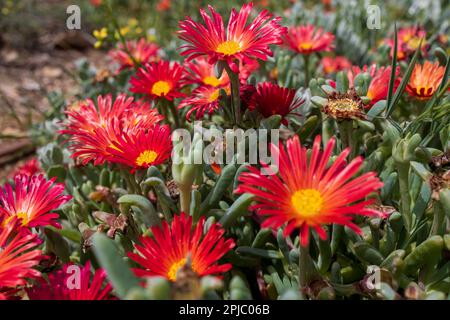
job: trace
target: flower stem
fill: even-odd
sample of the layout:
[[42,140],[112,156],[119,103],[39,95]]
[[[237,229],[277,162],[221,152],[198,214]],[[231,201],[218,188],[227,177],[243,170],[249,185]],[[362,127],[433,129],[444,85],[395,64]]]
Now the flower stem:
[[302,295],[305,300],[305,296],[306,289],[308,285],[309,279],[308,269],[309,249],[309,244],[305,246],[304,246],[300,244],[299,266],[299,288]]
[[174,121],[176,128],[180,128],[180,121],[177,108],[175,106],[173,102],[174,101],[168,101],[167,105],[168,105],[174,119]]
[[232,71],[228,64],[225,64],[225,69],[229,77],[231,86],[231,92],[233,109],[234,123],[232,123],[236,125],[240,124],[241,120],[240,94],[240,89],[239,74]]
[[305,84],[305,88],[308,87],[310,79],[309,67],[310,57],[308,54],[304,54],[306,55],[303,55],[304,63],[304,70]]

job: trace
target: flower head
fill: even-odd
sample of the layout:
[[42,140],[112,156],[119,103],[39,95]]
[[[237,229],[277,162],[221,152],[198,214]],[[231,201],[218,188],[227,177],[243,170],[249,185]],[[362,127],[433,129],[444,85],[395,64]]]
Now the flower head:
[[328,95],[327,104],[323,108],[323,112],[329,116],[337,120],[360,119],[365,119],[366,117],[364,111],[363,113],[364,107],[361,98],[357,95],[353,88],[346,93],[334,92]]
[[[314,141],[310,156],[308,156],[307,149],[301,145],[297,135],[287,141],[286,148],[271,145],[272,156],[279,159],[279,175],[263,175],[257,168],[249,167],[249,172],[242,173],[239,178],[240,184],[235,192],[255,194],[257,203],[250,208],[266,218],[261,227],[270,227],[277,229],[285,225],[284,235],[289,235],[294,229],[299,228],[301,245],[307,245],[309,237],[309,229],[313,228],[322,239],[326,239],[327,235],[323,226],[329,224],[338,224],[345,225],[359,233],[361,231],[352,221],[353,216],[360,215],[376,215],[380,212],[367,208],[374,200],[365,200],[369,194],[380,189],[383,185],[374,172],[365,173],[356,178],[352,179],[361,167],[363,159],[359,156],[346,165],[345,161],[350,151],[347,147],[330,166],[328,164],[335,145],[335,139],[331,138],[322,152],[320,147],[321,137],[317,136]],[[269,170],[269,166],[262,164]]]
[[55,220],[59,217],[57,213],[50,212],[56,209],[71,199],[70,195],[63,195],[64,189],[64,185],[60,183],[55,183],[55,177],[47,181],[42,174],[33,176],[21,175],[17,175],[14,179],[14,187],[7,183],[4,188],[0,188],[0,219],[3,218],[3,226],[16,217],[23,226],[29,227],[46,226],[50,225],[56,227],[60,227],[60,224]]
[[108,300],[112,298],[111,295],[112,288],[109,283],[105,284],[106,274],[103,269],[97,269],[92,277],[91,264],[89,260],[84,267],[69,263],[64,265],[62,270],[56,271],[48,275],[48,281],[42,278],[39,283],[32,287],[26,290],[30,300]]
[[[423,53],[426,53],[426,44],[424,43],[426,38],[426,31],[420,27],[414,26],[399,29],[398,33],[397,46],[397,58],[399,61],[404,60],[416,51],[422,40],[422,49]],[[390,52],[390,56],[393,57],[394,47],[394,39],[388,39],[384,41],[391,48]]]
[[202,119],[207,112],[210,116],[215,111],[219,109],[220,93],[220,89],[212,86],[201,86],[193,91],[190,97],[183,100],[178,107],[180,109],[190,107],[186,115],[186,119],[189,120],[192,114],[192,113],[196,112],[195,118],[198,120]]
[[230,250],[234,247],[235,243],[232,239],[225,240],[223,236],[225,231],[219,224],[215,223],[211,225],[204,235],[205,218],[203,216],[193,229],[192,217],[182,213],[179,215],[175,215],[170,227],[166,221],[162,221],[162,227],[151,227],[153,238],[146,236],[140,238],[141,244],[135,244],[137,253],[130,253],[127,255],[144,269],[139,268],[133,269],[137,276],[161,276],[175,282],[177,278],[177,272],[181,268],[190,260],[190,265],[193,271],[200,276],[219,274],[223,273],[231,269],[231,264],[225,264],[219,265],[218,260]]
[[107,148],[108,155],[107,160],[113,163],[120,163],[130,167],[132,172],[138,169],[146,168],[163,163],[170,157],[172,149],[171,133],[169,126],[165,125],[164,126],[156,125],[147,130],[141,130],[133,132],[125,132],[117,138],[117,141],[112,142],[111,146]]
[[272,19],[272,15],[266,10],[261,11],[251,23],[246,24],[253,7],[252,3],[244,4],[239,12],[234,9],[232,9],[226,30],[222,18],[215,10],[212,6],[208,6],[211,16],[207,14],[205,10],[201,9],[200,13],[203,19],[204,24],[193,21],[190,17],[180,23],[179,37],[189,44],[181,46],[181,55],[188,56],[189,61],[199,56],[206,55],[209,59],[209,63],[214,64],[219,60],[226,61],[234,72],[238,72],[238,67],[233,60],[246,58],[265,60],[273,54],[268,45],[282,43],[281,36],[286,32],[285,28],[279,25],[280,17]]
[[196,60],[190,61],[186,63],[186,68],[188,71],[186,78],[187,82],[205,86],[220,87],[225,87],[229,85],[229,80],[228,76],[226,72],[222,72],[221,77],[217,78],[214,69],[214,65],[209,63],[205,57],[198,57]]
[[[366,95],[370,100],[370,104],[372,105],[379,101],[387,98],[388,93],[389,83],[391,72],[391,66],[387,67],[382,67],[376,70],[375,74],[373,75],[368,88]],[[399,72],[399,68],[397,66],[394,82],[394,93],[401,81],[398,77]]]
[[0,226],[0,300],[7,297],[2,293],[6,289],[15,288],[26,284],[26,278],[36,278],[40,276],[40,272],[34,269],[44,257],[41,251],[36,249],[40,242],[36,234],[32,234],[21,228],[17,220],[13,220],[4,226]]
[[294,111],[305,101],[296,96],[296,90],[286,88],[267,82],[259,83],[251,99],[249,109],[256,109],[263,117],[267,118],[273,115],[281,115],[283,123],[287,125],[287,119],[285,118],[289,115],[300,115]]
[[419,64],[415,65],[412,73],[408,83],[406,87],[407,92],[412,96],[422,100],[430,99],[436,91],[441,83],[445,72],[445,67],[439,65],[437,61],[433,63],[429,61],[425,61],[423,65]]
[[295,26],[290,27],[288,32],[284,39],[285,45],[291,50],[300,54],[310,54],[315,52],[319,52],[330,51],[334,48],[334,35],[328,32],[326,32],[321,28],[316,28],[314,25],[308,24],[309,25]]
[[334,57],[326,56],[327,57],[323,57],[320,63],[322,67],[324,73],[327,74],[336,73],[342,70],[346,70],[351,68],[352,64],[351,63],[347,58],[342,56],[338,56]]
[[159,46],[152,42],[147,42],[145,38],[141,38],[140,40],[131,40],[126,42],[126,46],[127,50],[125,50],[125,46],[123,44],[119,44],[118,48],[110,51],[109,55],[113,60],[119,64],[119,71],[130,68],[134,68],[134,62],[129,53],[133,57],[136,62],[142,64],[146,64],[152,61],[157,60],[158,56]]
[[184,68],[176,62],[171,63],[168,61],[159,61],[148,64],[143,67],[138,69],[136,76],[131,78],[130,82],[131,86],[130,91],[134,93],[138,93],[146,95],[147,98],[154,99],[163,98],[171,101],[175,98],[184,97],[184,94],[180,90],[184,83]]
[[[354,80],[357,75],[361,73],[366,72],[371,76],[371,79],[366,95],[370,100],[370,105],[372,105],[379,101],[387,98],[390,78],[391,72],[391,67],[383,67],[377,68],[376,64],[369,65],[371,66],[364,65],[362,69],[357,66],[353,66],[348,70],[347,75],[349,80],[349,84],[350,88],[354,88]],[[397,67],[394,82],[394,93],[402,80],[398,77],[399,71],[399,67]]]
[[78,159],[81,163],[86,164],[91,161],[96,165],[103,164],[109,155],[107,149],[113,145],[113,144],[123,132],[132,132],[150,128],[164,118],[160,114],[147,103],[143,101],[134,102],[133,97],[128,97],[124,94],[120,94],[113,102],[111,95],[97,97],[97,108],[92,100],[88,100],[75,109],[66,110],[67,121],[64,123],[65,129],[60,132],[69,136],[68,142],[71,143],[69,147],[72,152],[72,157]]
[[39,162],[36,158],[32,158],[20,166],[18,167],[11,173],[10,178],[12,178],[17,175],[21,174],[31,176],[42,171]]

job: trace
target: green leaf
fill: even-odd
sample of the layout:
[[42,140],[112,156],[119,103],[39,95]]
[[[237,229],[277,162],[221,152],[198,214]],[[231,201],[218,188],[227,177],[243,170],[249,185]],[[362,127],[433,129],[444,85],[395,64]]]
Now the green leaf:
[[93,237],[93,250],[101,266],[105,269],[107,276],[115,290],[117,294],[120,298],[125,298],[130,291],[134,288],[139,287],[139,280],[134,275],[129,267],[120,254],[115,242],[104,235],[105,234],[97,233]]
[[410,163],[412,168],[416,173],[418,175],[425,181],[428,181],[432,174],[430,173],[422,163],[414,161],[411,161]]
[[389,81],[388,94],[387,99],[387,103],[388,107],[391,104],[393,91],[394,87],[396,74],[397,56],[397,50],[398,40],[397,27],[395,22],[394,25],[394,41],[393,54],[391,66],[391,72]]
[[380,115],[386,108],[387,102],[386,100],[380,100],[372,106],[372,107],[368,112],[367,114],[368,120],[372,120],[376,117]]
[[271,250],[267,250],[249,247],[243,246],[236,248],[236,252],[239,254],[248,254],[264,258],[273,259],[281,259],[283,256],[281,252],[279,251]]
[[397,103],[401,96],[406,86],[409,81],[411,75],[414,68],[420,52],[421,48],[422,41],[421,41],[409,64],[407,69],[394,95],[393,99],[389,103],[389,99],[388,101],[387,116],[389,116],[392,112],[394,107]]
[[128,194],[120,197],[117,202],[122,205],[129,206],[135,206],[139,208],[143,214],[143,218],[148,224],[150,226],[160,225],[161,221],[152,203],[146,198],[140,195],[132,195]]
[[220,220],[220,223],[225,229],[229,227],[241,216],[247,213],[248,211],[248,207],[253,200],[254,196],[251,194],[242,194],[231,206]]

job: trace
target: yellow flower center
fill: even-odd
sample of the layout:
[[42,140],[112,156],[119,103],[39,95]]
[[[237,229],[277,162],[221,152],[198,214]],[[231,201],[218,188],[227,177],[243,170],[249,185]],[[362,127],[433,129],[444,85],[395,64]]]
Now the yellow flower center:
[[210,102],[216,101],[218,98],[220,93],[219,89],[218,89],[214,91],[210,96],[208,100]]
[[297,191],[292,195],[291,200],[292,204],[299,216],[303,218],[307,218],[312,217],[320,213],[323,207],[323,199],[320,192],[314,189],[302,189]]
[[304,43],[300,43],[298,46],[300,50],[309,50],[313,48],[313,43],[311,42],[302,42]]
[[[350,98],[339,98],[335,99],[329,100],[324,110],[328,114],[335,118],[346,118],[344,119],[355,117],[361,117],[362,113],[361,108],[357,102]],[[372,95],[369,91],[368,95],[371,100]]]
[[217,78],[212,76],[208,76],[204,78],[203,79],[204,84],[209,85],[216,87],[220,85],[220,80]]
[[218,53],[221,53],[225,55],[232,55],[237,53],[241,50],[240,45],[239,43],[233,40],[229,40],[219,44],[216,49],[217,54]]
[[22,226],[26,226],[29,222],[29,217],[27,213],[23,212],[19,212],[14,215],[9,216],[8,218],[4,219],[1,225],[2,227],[6,227],[11,221],[14,217],[17,217],[21,222]]
[[408,44],[408,45],[411,50],[415,50],[419,47],[420,41],[421,39],[417,37],[414,37],[412,38],[408,41],[407,40]]
[[176,281],[177,271],[178,273],[179,269],[183,267],[186,263],[187,259],[185,258],[184,258],[179,261],[174,263],[173,263],[169,270],[167,274],[167,277],[172,281]]
[[138,166],[149,165],[153,163],[156,159],[158,155],[155,151],[150,150],[146,150],[140,153],[140,154],[135,161]]
[[166,81],[158,81],[154,83],[151,90],[152,94],[159,96],[167,95],[167,94],[170,90],[170,84]]

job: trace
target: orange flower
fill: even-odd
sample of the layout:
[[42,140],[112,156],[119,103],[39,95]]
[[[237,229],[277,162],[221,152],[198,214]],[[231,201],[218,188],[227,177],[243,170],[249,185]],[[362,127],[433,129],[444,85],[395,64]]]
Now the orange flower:
[[313,25],[309,24],[308,25],[298,26],[294,26],[290,27],[288,33],[284,38],[285,45],[291,50],[300,54],[310,54],[315,52],[319,52],[330,51],[334,48],[333,42],[335,37],[332,33],[326,32],[321,28],[317,28]]
[[[323,151],[320,147],[322,137],[316,136],[310,155],[306,148],[301,145],[297,135],[288,140],[285,148],[272,145],[271,151],[272,156],[279,159],[279,175],[263,175],[256,167],[248,167],[249,172],[243,172],[239,178],[240,184],[235,192],[255,194],[257,203],[250,208],[266,218],[261,227],[271,227],[275,230],[285,225],[284,235],[288,235],[297,227],[300,231],[301,245],[306,246],[309,240],[309,229],[313,228],[322,239],[326,239],[327,235],[322,226],[329,224],[338,224],[345,225],[357,232],[361,231],[352,221],[353,217],[359,215],[368,216],[381,214],[368,207],[374,200],[366,200],[368,195],[380,189],[383,185],[374,172],[365,173],[356,178],[352,179],[359,170],[363,162],[362,158],[358,157],[347,165],[345,160],[350,152],[349,148],[345,149],[330,166],[329,164],[335,144],[335,139],[331,138]],[[262,164],[267,170],[271,170],[267,165]]]
[[419,64],[416,64],[406,87],[407,92],[412,96],[417,98],[426,100],[431,98],[438,88],[442,81],[444,75],[445,69],[442,65],[441,67],[438,62],[432,63],[429,61],[425,61],[423,65]]
[[227,73],[223,71],[220,78],[216,78],[215,72],[214,65],[209,63],[206,57],[199,57],[194,60],[186,63],[186,68],[188,71],[186,78],[187,82],[201,85],[217,87],[226,87],[229,83],[229,79]]

